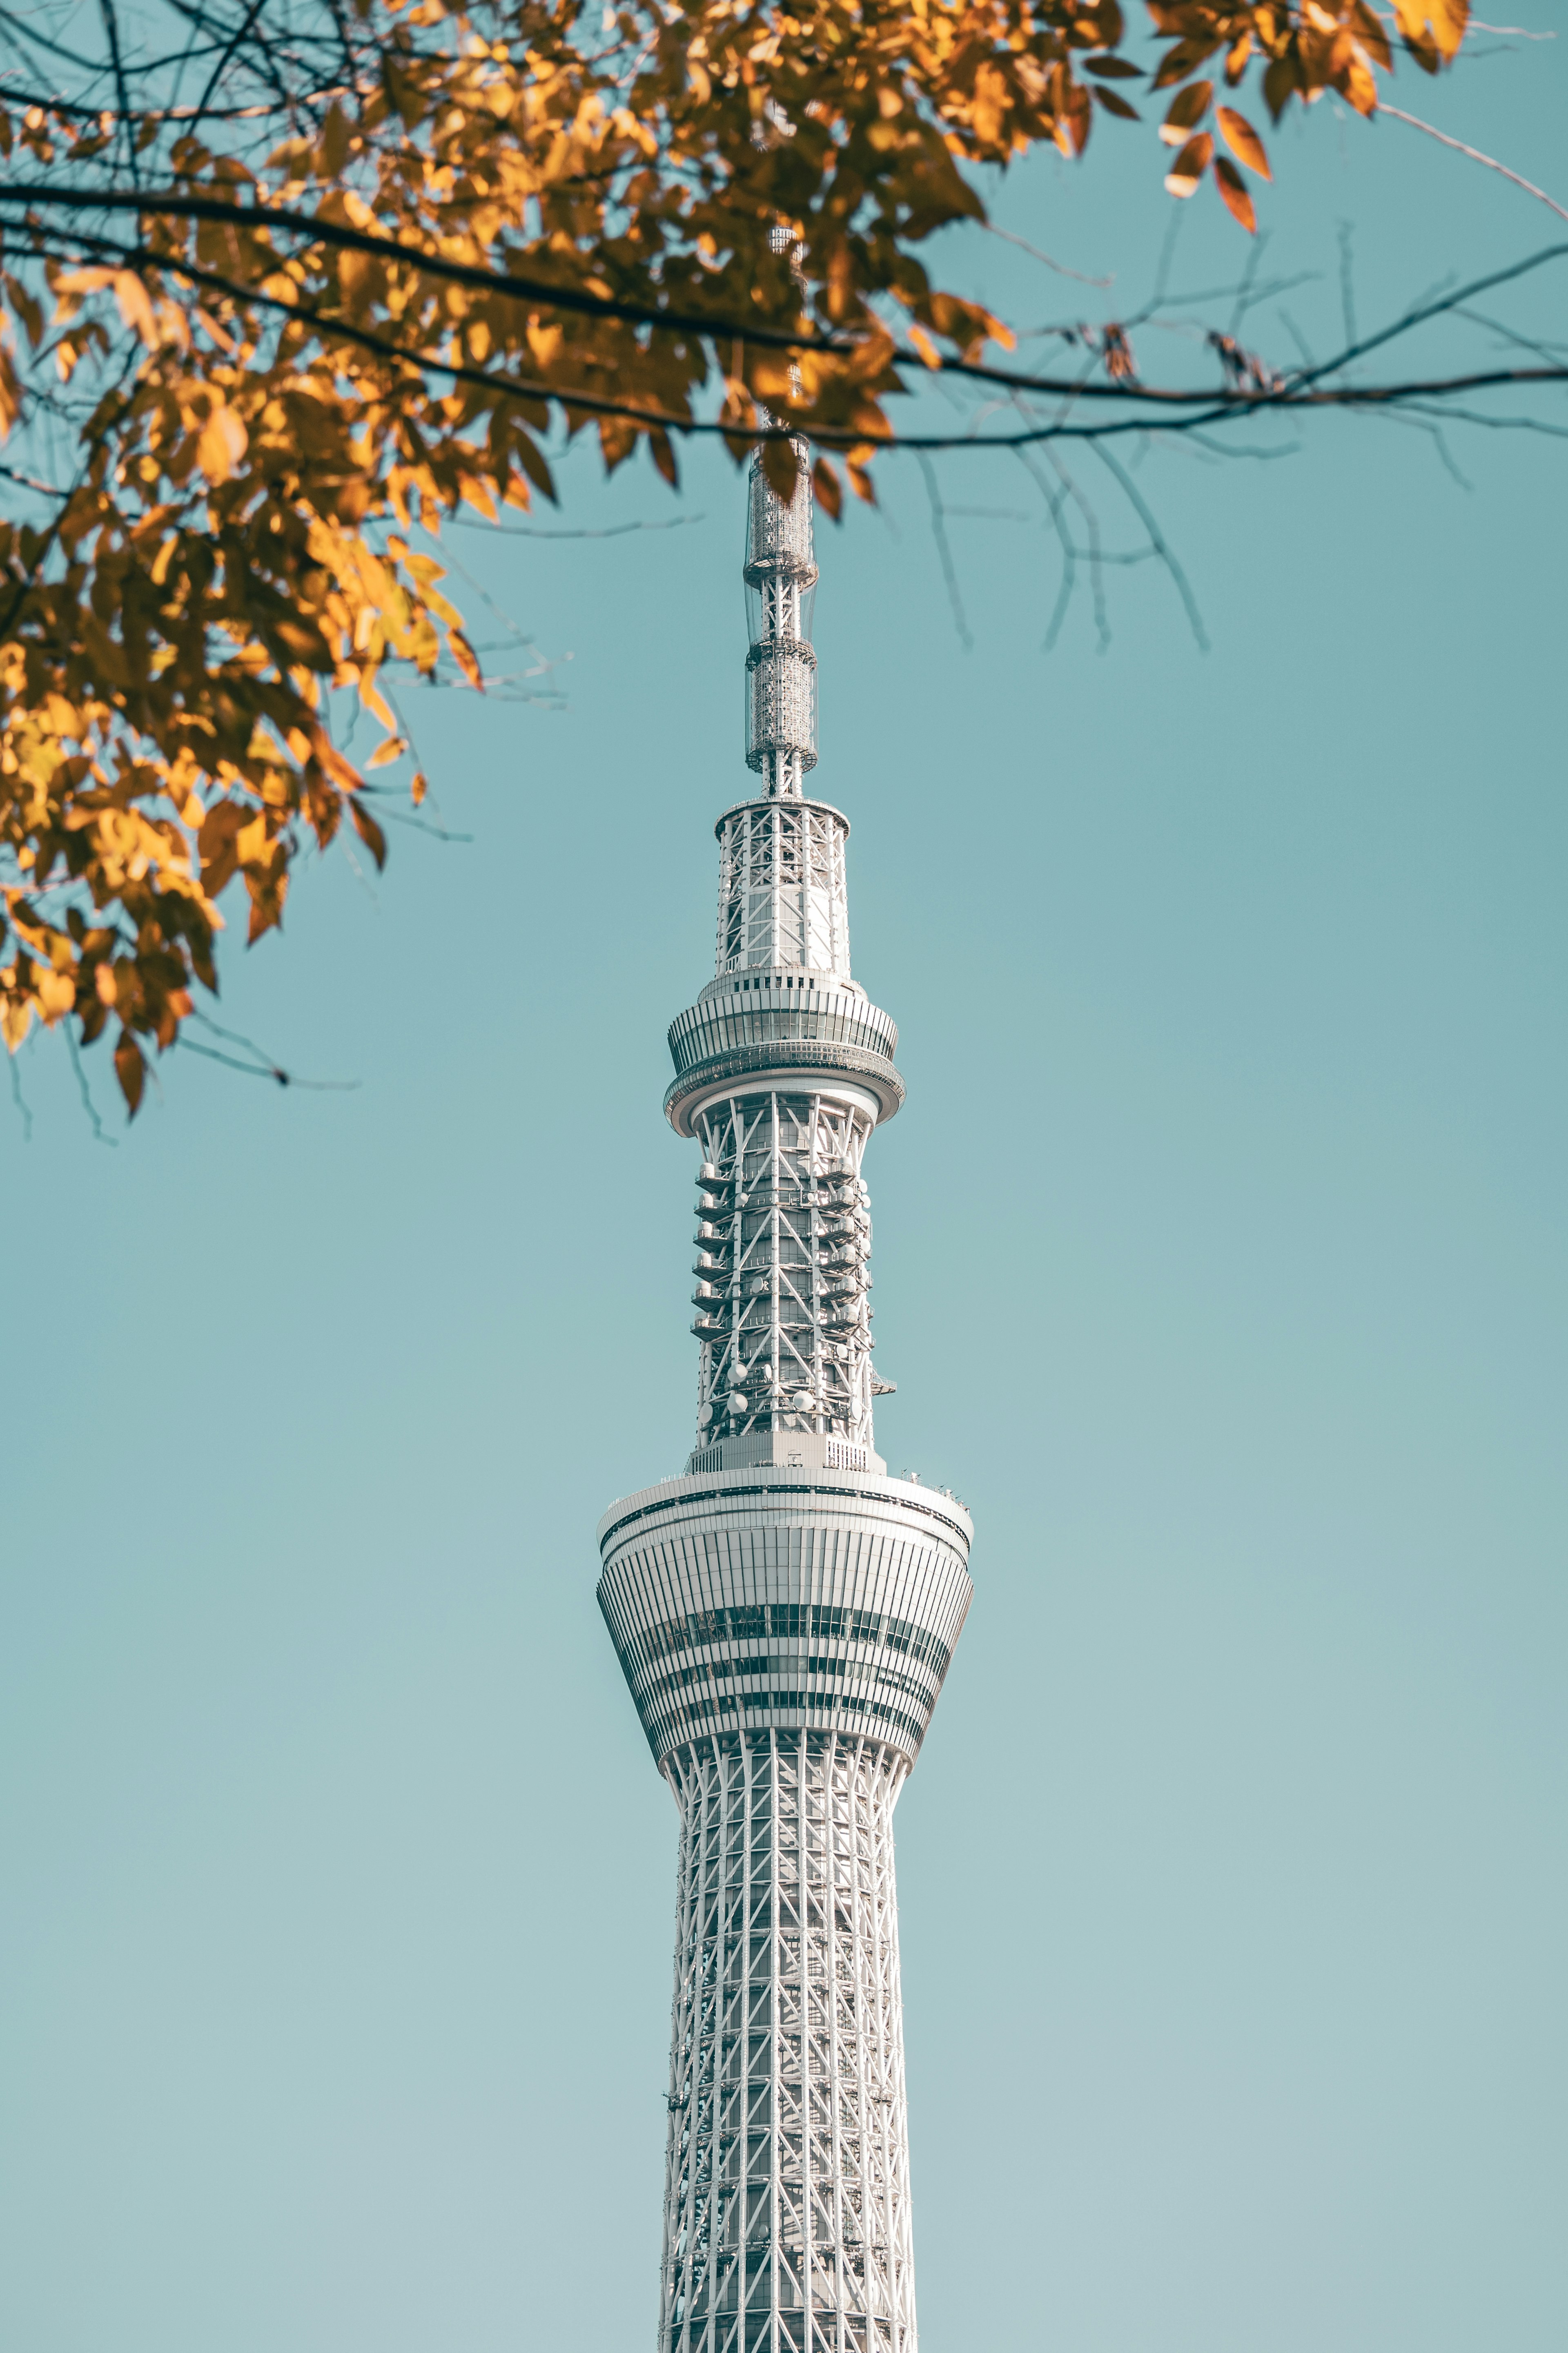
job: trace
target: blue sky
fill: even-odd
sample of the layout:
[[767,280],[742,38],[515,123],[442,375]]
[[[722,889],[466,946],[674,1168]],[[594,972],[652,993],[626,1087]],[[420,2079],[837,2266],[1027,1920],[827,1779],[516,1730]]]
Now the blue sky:
[[[1212,464],[1156,448],[1138,473],[1202,606],[1206,656],[1157,566],[1112,575],[1108,651],[1081,597],[1043,657],[1059,570],[1030,484],[991,457],[946,461],[943,496],[1025,516],[949,523],[973,650],[956,634],[918,471],[884,469],[885,513],[822,533],[822,793],[848,810],[856,974],[900,1023],[909,1104],[871,1150],[883,1451],[972,1504],[976,1606],[899,1825],[920,2300],[926,2353],[1004,2342],[1082,2353],[1557,2353],[1568,2330],[1564,1603],[1565,1314],[1562,448],[1476,428],[1451,440],[1463,488],[1423,434],[1356,418],[1315,427],[1288,461]],[[586,452],[565,466],[566,524],[689,521],[606,542],[450,537],[451,549],[548,660],[562,710],[442,697],[417,716],[448,845],[402,833],[374,887],[334,854],[297,886],[284,938],[225,961],[225,1018],[297,1070],[358,1088],[289,1095],[184,1058],[129,1134],[95,1077],[111,1148],[95,1142],[59,1054],[29,1047],[0,1155],[13,1229],[0,1621],[0,2341],[29,2353],[395,2353],[647,2341],[654,2326],[676,1830],[595,1609],[594,1522],[608,1500],[679,1467],[692,1433],[689,1152],[661,1124],[665,1026],[711,971],[714,815],[742,790],[742,493],[721,458],[694,453],[679,505],[642,469],[604,488]],[[1326,347],[1341,316],[1339,224],[1346,221],[1362,319],[1552,240],[1548,213],[1404,127],[1337,121],[1330,104],[1277,143],[1268,267],[1319,273],[1283,304]],[[1041,163],[1005,186],[997,217],[1076,268],[1142,288],[1164,227],[1152,147],[1139,185],[1103,130],[1081,171]],[[1560,48],[1514,46],[1401,100],[1563,195]],[[995,243],[962,265],[1016,319],[1069,319],[1089,297]],[[1190,286],[1233,276],[1242,240],[1206,198],[1182,230]],[[1547,274],[1507,315],[1561,337],[1563,287]],[[1276,303],[1253,339],[1292,355]]]

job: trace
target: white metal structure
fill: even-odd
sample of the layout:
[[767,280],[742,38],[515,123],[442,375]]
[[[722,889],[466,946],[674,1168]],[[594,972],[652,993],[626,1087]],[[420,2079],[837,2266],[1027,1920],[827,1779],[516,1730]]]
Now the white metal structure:
[[919,1752],[969,1603],[970,1518],[952,1496],[889,1474],[874,1446],[872,1328],[869,1198],[861,1166],[870,1134],[901,1104],[895,1028],[849,975],[844,817],[803,791],[816,757],[809,597],[816,577],[809,474],[802,447],[799,487],[787,508],[752,464],[745,577],[753,628],[747,670],[747,757],[763,789],[721,817],[717,974],[668,1031],[675,1074],[665,1106],[676,1132],[700,1145],[693,1330],[700,1343],[697,1440],[683,1475],[621,1501],[600,1522],[600,1602],[652,1751],[681,1820],[658,2353],[917,2353],[892,1827],[893,1805]]

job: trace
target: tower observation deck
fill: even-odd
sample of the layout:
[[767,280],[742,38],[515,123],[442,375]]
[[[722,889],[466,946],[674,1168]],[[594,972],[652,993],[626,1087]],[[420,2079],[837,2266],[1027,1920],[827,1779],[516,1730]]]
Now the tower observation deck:
[[889,1475],[874,1442],[873,1398],[892,1388],[874,1369],[866,1145],[903,1101],[895,1026],[850,975],[844,815],[805,791],[816,760],[813,512],[808,453],[800,443],[797,490],[786,506],[752,460],[745,579],[752,628],[746,676],[746,757],[757,787],[721,815],[715,976],[670,1026],[669,1124],[699,1148],[693,1333],[699,1347],[697,1432],[683,1474],[621,1500],[600,1521],[600,1602],[653,1756],[681,1816],[658,2353],[917,2353],[892,1811],[920,1750],[971,1599],[969,1514],[947,1492]]

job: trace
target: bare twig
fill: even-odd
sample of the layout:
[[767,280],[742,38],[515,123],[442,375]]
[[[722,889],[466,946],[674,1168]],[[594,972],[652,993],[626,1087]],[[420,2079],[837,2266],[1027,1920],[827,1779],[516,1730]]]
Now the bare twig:
[[95,1141],[112,1148],[118,1148],[118,1140],[106,1133],[92,1099],[89,1084],[81,1061],[77,1039],[68,1018],[63,1027],[69,1057],[78,1083],[81,1103],[92,1127]]
[[1381,102],[1376,112],[1401,121],[1500,175],[1542,204],[1560,218],[1568,221],[1568,211],[1542,190],[1496,159],[1397,108]]
[[247,1038],[222,1027],[199,1011],[195,1010],[186,1018],[196,1021],[214,1035],[243,1048],[252,1059],[247,1062],[181,1035],[178,1043],[182,1049],[213,1060],[248,1075],[268,1079],[280,1087],[316,1092],[347,1092],[358,1090],[361,1081],[337,1082],[303,1079],[283,1068]]
[[24,1123],[24,1142],[30,1144],[33,1125],[33,1115],[22,1094],[20,1079],[16,1052],[7,1055],[12,1098],[15,1107]]
[[966,651],[973,651],[973,640],[967,623],[960,588],[944,526],[942,506],[934,470],[923,452],[917,458],[924,479],[930,503],[932,532],[958,636]]
[[1114,284],[1114,277],[1096,277],[1079,272],[1060,263],[1024,238],[990,222],[980,224],[991,234],[1015,246],[1058,275],[1093,288],[1105,289]]

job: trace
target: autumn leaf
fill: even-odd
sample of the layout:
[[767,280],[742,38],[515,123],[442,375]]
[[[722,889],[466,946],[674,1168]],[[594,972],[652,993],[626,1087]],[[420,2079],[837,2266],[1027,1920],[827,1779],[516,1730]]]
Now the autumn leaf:
[[1235,166],[1226,157],[1216,157],[1213,166],[1215,178],[1223,200],[1235,218],[1249,234],[1256,231],[1256,213],[1251,196]]
[[122,1029],[113,1057],[115,1072],[131,1117],[134,1118],[142,1100],[146,1073],[146,1064],[141,1050],[129,1030]]
[[762,460],[764,475],[777,496],[787,505],[794,501],[798,475],[798,459],[793,441],[784,438],[774,438],[762,443]]
[[387,851],[386,840],[383,828],[356,795],[349,798],[348,805],[349,814],[355,830],[370,851],[378,870],[384,867]]
[[1237,159],[1266,180],[1271,180],[1272,176],[1263,144],[1258,133],[1240,113],[1222,105],[1216,111],[1215,120],[1222,136]]
[[1205,79],[1194,82],[1179,91],[1170,107],[1158,133],[1165,144],[1181,147],[1207,110],[1213,97],[1213,83]]
[[1468,0],[1394,0],[1394,16],[1403,37],[1416,51],[1429,40],[1443,59],[1450,60],[1458,54],[1468,23]]
[[[0,432],[10,432],[0,536],[6,620],[0,640],[0,1033],[13,1051],[40,1022],[109,1039],[132,1111],[152,1056],[176,1041],[200,987],[216,990],[217,937],[240,884],[252,941],[279,928],[296,860],[352,827],[380,866],[387,842],[331,728],[350,702],[377,722],[370,774],[408,753],[400,695],[416,682],[486,684],[452,581],[428,549],[455,517],[493,524],[559,492],[545,445],[596,445],[608,470],[644,460],[674,490],[684,436],[719,431],[737,465],[760,443],[763,475],[787,500],[805,465],[823,514],[841,514],[844,481],[868,504],[906,391],[1012,350],[1012,329],[949,276],[955,226],[984,221],[997,175],[1033,152],[1080,156],[1099,115],[1137,121],[1130,84],[1166,91],[1167,190],[1188,198],[1209,171],[1233,216],[1256,227],[1238,166],[1269,175],[1251,115],[1214,100],[1251,76],[1273,121],[1329,93],[1366,115],[1399,48],[1434,73],[1461,51],[1466,0],[1397,0],[1392,42],[1371,0],[1150,0],[1160,54],[1152,73],[1116,0],[988,0],[984,9],[914,0],[802,0],[770,13],[710,0],[662,14],[627,0],[602,28],[576,9],[510,1],[480,25],[443,0],[300,0],[281,43],[269,9],[226,17],[203,109],[193,109],[178,60],[136,52],[108,117],[98,62],[49,52],[58,95],[0,99],[0,138],[17,222],[0,268]],[[1135,399],[1139,374],[1125,328],[1073,329],[1109,387]],[[1231,382],[1271,382],[1263,363],[1221,341]]]
[[249,440],[244,424],[231,407],[220,406],[215,409],[197,438],[197,461],[211,482],[217,486],[227,480],[244,457]]
[[1213,153],[1214,144],[1212,134],[1201,132],[1184,145],[1165,178],[1164,185],[1169,195],[1185,200],[1195,192]]
[[819,459],[813,467],[812,484],[816,498],[827,514],[835,521],[840,520],[842,506],[842,489],[837,471],[826,459]]

